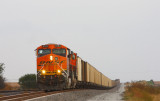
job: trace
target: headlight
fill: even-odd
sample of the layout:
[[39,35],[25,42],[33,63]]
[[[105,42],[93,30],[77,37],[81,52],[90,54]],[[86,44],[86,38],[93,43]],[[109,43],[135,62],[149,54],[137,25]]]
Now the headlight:
[[42,70],[42,73],[45,74],[47,72],[44,70]]
[[50,56],[50,60],[52,61],[53,60],[53,56]]
[[61,73],[61,70],[56,71],[59,73]]

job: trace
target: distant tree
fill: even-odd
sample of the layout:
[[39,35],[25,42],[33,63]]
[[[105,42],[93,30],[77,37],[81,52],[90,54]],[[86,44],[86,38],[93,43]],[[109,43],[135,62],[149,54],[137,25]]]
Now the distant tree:
[[2,75],[5,67],[4,68],[4,63],[0,63],[0,75]]
[[4,84],[5,78],[3,76],[3,72],[5,67],[4,64],[5,63],[0,63],[0,89],[5,87],[5,82]]
[[19,78],[19,83],[22,89],[27,90],[32,89],[36,89],[37,88],[36,79],[36,75],[34,74],[25,74],[25,75]]

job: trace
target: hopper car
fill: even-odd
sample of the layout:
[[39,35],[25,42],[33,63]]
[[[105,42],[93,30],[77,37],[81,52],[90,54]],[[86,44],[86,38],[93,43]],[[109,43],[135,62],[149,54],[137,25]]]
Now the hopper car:
[[42,90],[47,90],[45,91],[54,90],[59,90],[75,88],[102,88],[100,89],[110,88],[114,87],[120,83],[119,79],[115,80],[112,80],[97,70],[97,69],[87,62],[80,58],[77,54],[67,47],[63,45],[57,44],[46,44],[38,47],[35,51],[36,51],[37,65],[37,81],[38,87]]

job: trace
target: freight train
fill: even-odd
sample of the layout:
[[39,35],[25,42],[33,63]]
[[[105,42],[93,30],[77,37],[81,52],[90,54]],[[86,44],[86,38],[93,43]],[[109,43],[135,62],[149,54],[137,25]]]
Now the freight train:
[[45,91],[52,90],[58,90],[74,88],[110,88],[114,87],[120,83],[119,79],[117,80],[112,80],[107,77],[103,74],[97,70],[97,69],[87,62],[81,59],[77,54],[72,51],[67,47],[63,45],[57,44],[46,44],[38,47],[35,51],[36,51],[37,61],[37,81],[38,87],[42,90],[47,90]]

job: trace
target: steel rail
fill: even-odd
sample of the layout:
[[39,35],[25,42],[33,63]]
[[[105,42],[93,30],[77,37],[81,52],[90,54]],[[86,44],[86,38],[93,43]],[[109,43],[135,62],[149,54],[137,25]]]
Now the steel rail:
[[74,91],[85,90],[83,89],[69,89],[67,90],[58,91],[46,92],[42,91],[38,91],[27,93],[19,94],[8,96],[0,97],[0,101],[23,101],[29,99],[40,97],[41,97],[53,94],[67,92]]

